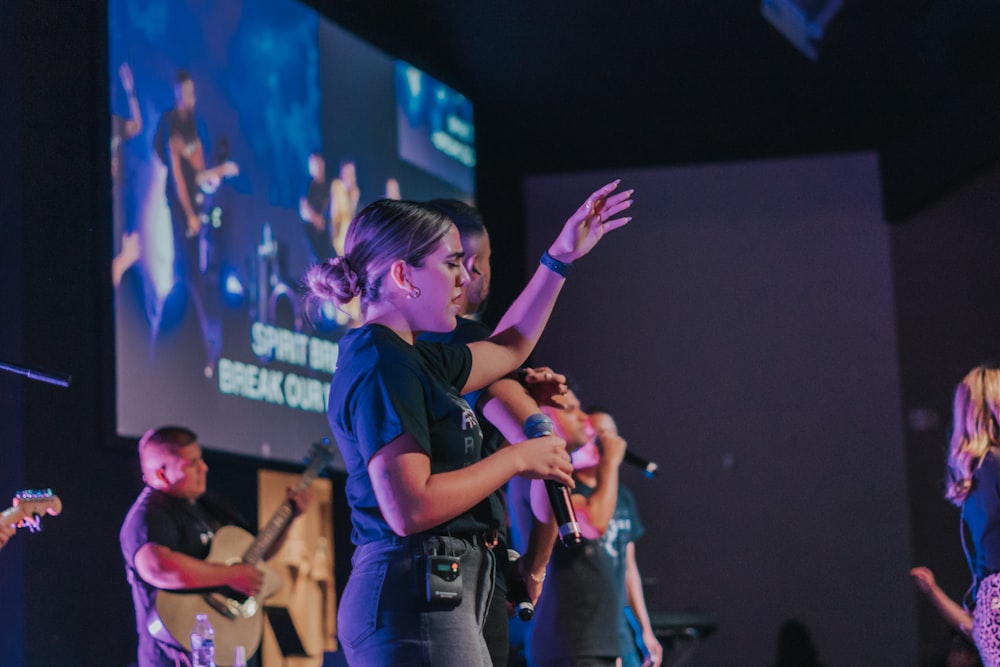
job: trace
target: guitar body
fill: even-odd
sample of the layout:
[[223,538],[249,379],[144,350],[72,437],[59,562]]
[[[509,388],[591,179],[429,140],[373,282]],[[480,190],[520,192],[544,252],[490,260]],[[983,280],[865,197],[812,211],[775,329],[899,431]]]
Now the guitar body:
[[[233,663],[235,647],[242,645],[245,649],[247,658],[252,657],[259,648],[264,623],[263,601],[275,594],[281,585],[280,575],[260,562],[256,565],[265,575],[263,587],[258,595],[241,601],[221,593],[183,593],[162,590],[157,594],[156,609],[165,629],[176,644],[190,651],[190,631],[194,624],[196,614],[207,613],[215,633],[216,659],[217,667],[230,667]],[[236,526],[223,526],[215,535],[206,561],[214,563],[234,564],[242,561],[242,556],[255,541],[254,535]]]

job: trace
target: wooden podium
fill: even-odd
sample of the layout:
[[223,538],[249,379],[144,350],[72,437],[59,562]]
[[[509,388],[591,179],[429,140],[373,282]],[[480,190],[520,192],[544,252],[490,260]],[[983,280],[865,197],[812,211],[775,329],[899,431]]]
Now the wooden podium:
[[[306,513],[294,522],[282,547],[267,563],[282,577],[281,589],[265,602],[266,607],[287,608],[287,618],[283,611],[278,618],[265,622],[261,651],[263,667],[322,667],[325,652],[336,651],[336,591],[334,581],[334,561],[332,487],[329,479],[318,479],[313,482],[311,503]],[[298,480],[299,474],[262,470],[258,474],[258,521],[262,524],[268,520],[278,506],[286,500],[287,488]],[[285,633],[292,632],[297,634],[306,655],[284,655],[274,631]]]

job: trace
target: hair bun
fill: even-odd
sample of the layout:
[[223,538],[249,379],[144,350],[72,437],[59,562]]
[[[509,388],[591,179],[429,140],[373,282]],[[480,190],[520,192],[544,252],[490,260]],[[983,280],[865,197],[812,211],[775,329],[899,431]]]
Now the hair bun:
[[341,255],[331,259],[331,266],[337,268],[342,272],[343,276],[347,283],[347,290],[352,297],[360,295],[359,279],[357,274],[354,270],[345,256]]

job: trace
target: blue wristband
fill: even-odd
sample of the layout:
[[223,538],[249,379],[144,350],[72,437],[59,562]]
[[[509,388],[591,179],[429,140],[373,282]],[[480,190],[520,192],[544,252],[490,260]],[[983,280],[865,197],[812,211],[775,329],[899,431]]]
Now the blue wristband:
[[564,278],[568,277],[572,269],[572,264],[560,261],[551,256],[547,250],[543,254],[540,260],[541,265],[549,269]]

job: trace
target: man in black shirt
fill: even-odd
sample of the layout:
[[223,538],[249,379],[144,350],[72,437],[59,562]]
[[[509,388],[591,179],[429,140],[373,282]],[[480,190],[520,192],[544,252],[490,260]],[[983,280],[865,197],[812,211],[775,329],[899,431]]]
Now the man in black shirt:
[[[132,505],[121,527],[120,541],[134,604],[139,638],[138,667],[173,667],[179,664],[189,664],[189,655],[168,638],[153,633],[159,627],[156,603],[159,590],[176,591],[227,587],[241,594],[251,596],[259,592],[264,580],[264,573],[254,565],[241,562],[230,564],[206,561],[215,532],[224,526],[234,525],[253,533],[248,523],[222,500],[206,495],[207,466],[202,458],[201,448],[194,433],[183,427],[167,426],[148,431],[139,441],[139,456],[145,487]],[[306,491],[290,497],[294,514],[301,514],[309,503],[310,493]],[[276,551],[283,540],[278,539],[270,551]],[[257,647],[246,647],[251,655]]]

